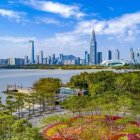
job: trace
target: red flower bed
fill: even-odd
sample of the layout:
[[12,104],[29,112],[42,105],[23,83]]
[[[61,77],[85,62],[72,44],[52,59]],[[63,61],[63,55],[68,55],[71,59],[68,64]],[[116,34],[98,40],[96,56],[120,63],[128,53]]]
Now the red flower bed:
[[131,122],[131,123],[136,125],[140,127],[140,122],[134,121]]
[[128,137],[128,140],[140,140],[140,133],[138,134],[126,134],[128,135],[124,134],[120,134],[115,136],[110,139],[111,140],[118,140],[120,138],[125,136]]
[[114,121],[121,118],[122,117],[116,116],[111,116],[111,117],[107,115],[105,115],[106,119],[106,120],[110,120],[110,119]]
[[[66,124],[62,123],[58,122],[59,123],[55,123],[48,126],[43,129],[42,134],[44,138],[51,139],[51,137],[46,133],[51,129],[52,129],[57,126],[64,125]],[[63,140],[62,139],[62,137],[59,137],[57,138],[56,136],[57,140],[60,140],[58,139]],[[60,138],[61,138],[61,139],[60,139]]]
[[[45,128],[44,129],[42,133],[44,137],[50,140],[75,140],[75,137],[73,136],[80,135],[86,131],[88,130],[88,125],[90,125],[90,123],[94,122],[95,122],[95,124],[93,123],[92,126],[93,129],[96,128],[96,124],[97,126],[99,121],[99,123],[104,122],[106,126],[110,120],[115,122],[117,120],[121,119],[121,117],[115,116],[109,117],[111,116],[85,116],[81,117],[75,117],[71,119],[71,122],[75,124],[78,122],[76,121],[82,121],[80,120],[77,119],[84,119],[82,120],[84,122],[82,127],[77,125],[73,126],[67,126],[67,124],[65,123],[57,123],[50,125]],[[127,134],[128,133],[126,132],[117,132],[117,129],[116,129],[114,134],[109,134],[108,137],[109,137],[108,140],[118,140],[118,139],[127,135],[128,139],[129,140],[140,140],[140,133],[135,134]],[[131,121],[129,124],[140,127],[140,123],[135,121]],[[51,136],[49,135],[48,134],[49,131],[53,131],[54,128],[54,131]],[[106,140],[108,139],[102,139],[101,137],[101,140]]]

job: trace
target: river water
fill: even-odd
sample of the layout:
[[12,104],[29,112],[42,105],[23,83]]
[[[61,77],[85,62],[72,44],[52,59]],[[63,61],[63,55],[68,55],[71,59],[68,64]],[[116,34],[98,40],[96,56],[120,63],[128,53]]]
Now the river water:
[[[93,72],[104,71],[101,69],[85,70],[36,70],[38,69],[33,70],[17,69],[0,69],[0,95],[2,98],[2,100],[4,103],[6,96],[4,93],[1,93],[6,90],[7,84],[14,85],[14,84],[25,87],[31,87],[33,83],[41,78],[46,77],[60,78],[64,84],[65,83],[68,82],[73,75],[80,74],[82,72]],[[105,72],[105,69],[104,70]]]
[[33,83],[41,78],[46,77],[60,78],[64,83],[68,82],[70,78],[74,75],[79,74],[82,72],[86,71],[88,72],[92,72],[101,71],[99,70],[36,70],[38,69],[33,70],[17,69],[0,69],[0,95],[2,98],[3,103],[6,97],[7,96],[3,93],[2,92],[6,90],[7,86],[7,84],[14,85],[16,84],[17,85],[25,87],[31,87]]

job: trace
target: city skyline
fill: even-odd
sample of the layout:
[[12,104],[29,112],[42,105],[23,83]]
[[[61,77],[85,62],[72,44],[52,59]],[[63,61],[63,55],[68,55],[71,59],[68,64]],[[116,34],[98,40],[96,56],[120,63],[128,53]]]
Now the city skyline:
[[[26,65],[34,64],[53,65],[92,65],[110,65],[111,63],[114,64],[123,64],[121,65],[128,64],[140,64],[140,49],[136,49],[138,50],[134,51],[133,48],[130,48],[129,53],[129,58],[125,60],[121,58],[120,51],[117,49],[115,50],[114,57],[113,57],[111,49],[104,53],[107,53],[107,59],[104,59],[103,61],[103,52],[99,51],[98,50],[96,38],[96,34],[93,28],[92,30],[90,40],[90,47],[89,45],[90,50],[88,54],[88,51],[85,51],[84,56],[84,58],[82,58],[75,56],[72,54],[66,55],[62,53],[59,54],[59,56],[56,56],[56,54],[52,54],[51,56],[46,56],[42,55],[45,53],[41,50],[40,49],[39,54],[36,54],[35,51],[34,52],[35,48],[34,40],[29,40],[30,54],[30,56],[26,55],[22,58],[11,57],[6,59],[0,59],[0,65]],[[36,58],[35,56],[36,55]]]
[[[88,0],[87,2],[79,0],[75,2],[71,0],[69,1],[64,1],[56,0],[52,1],[38,0],[6,0],[1,2],[0,9],[0,19],[1,23],[0,28],[1,32],[0,37],[0,58],[14,57],[14,56],[23,58],[27,54],[29,57],[30,50],[28,42],[30,40],[34,40],[36,46],[35,50],[35,54],[38,54],[40,50],[43,50],[45,56],[53,54],[59,55],[59,53],[68,54],[72,54],[82,58],[84,58],[84,51],[90,51],[89,47],[90,43],[91,30],[94,28],[96,33],[96,40],[98,43],[98,51],[103,52],[110,50],[113,52],[117,49],[121,52],[121,59],[128,59],[129,53],[129,49],[132,48],[135,50],[140,47],[139,45],[140,39],[140,6],[140,1],[136,0],[135,3],[131,0],[123,0],[125,1],[117,0],[107,0],[109,1],[102,0],[94,1]],[[103,53],[103,60],[107,59],[107,54]]]
[[52,54],[51,56],[44,56],[44,54],[43,50],[39,50],[41,51],[37,54],[36,55],[34,51],[35,49],[34,40],[29,40],[30,52],[30,56],[26,55],[22,58],[12,57],[5,59],[4,58],[0,59],[0,65],[22,65],[20,66],[34,64],[53,65],[101,65],[111,65],[108,63],[120,64],[124,65],[125,64],[140,64],[140,49],[137,49],[136,51],[131,48],[130,47],[129,54],[129,58],[130,59],[126,60],[121,59],[120,54],[120,52],[117,48],[115,51],[113,56],[111,49],[104,53],[107,53],[107,59],[105,60],[103,60],[103,52],[99,52],[98,49],[97,45],[95,32],[93,28],[91,35],[90,47],[90,51],[88,54],[88,51],[85,51],[84,55],[84,59],[79,57],[75,56],[72,54],[67,55],[60,53],[59,56],[56,56],[56,54]]

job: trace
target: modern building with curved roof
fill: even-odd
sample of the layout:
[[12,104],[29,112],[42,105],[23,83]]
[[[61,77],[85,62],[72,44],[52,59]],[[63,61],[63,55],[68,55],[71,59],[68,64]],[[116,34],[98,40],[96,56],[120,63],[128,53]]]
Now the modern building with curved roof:
[[101,65],[106,66],[123,66],[127,64],[133,64],[131,62],[124,60],[105,60],[107,61],[103,61],[101,64]]

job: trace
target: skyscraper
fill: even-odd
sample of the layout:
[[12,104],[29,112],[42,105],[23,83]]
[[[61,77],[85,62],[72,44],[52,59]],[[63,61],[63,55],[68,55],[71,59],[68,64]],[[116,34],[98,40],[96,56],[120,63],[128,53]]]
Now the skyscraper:
[[43,64],[43,52],[42,49],[39,53],[39,64]]
[[133,48],[130,48],[130,61],[133,62],[134,62],[135,57],[134,59],[134,53]]
[[108,50],[108,60],[112,60],[112,54],[111,50]]
[[55,64],[55,54],[52,54],[51,59],[51,65]]
[[62,52],[59,56],[59,58],[62,62],[63,58],[63,56]]
[[98,52],[97,55],[97,63],[100,64],[101,64],[102,60],[102,52]]
[[140,49],[139,47],[136,51],[136,56],[135,54],[136,59],[136,63],[139,64],[140,64]]
[[24,65],[28,65],[28,57],[27,54],[24,58]]
[[34,52],[34,41],[33,40],[29,40],[29,42],[31,45],[31,64],[34,64],[35,63]]
[[87,51],[85,51],[85,65],[88,65],[89,63],[89,55]]
[[119,60],[120,58],[120,51],[117,49],[115,52],[115,60]]
[[[48,56],[47,59],[47,65],[50,65],[51,63],[51,56]],[[43,62],[43,64],[44,64],[44,63]]]
[[95,32],[93,28],[92,32],[90,44],[90,65],[96,65],[97,63],[97,45],[96,41]]
[[35,63],[38,64],[39,64],[39,55],[36,55],[36,59]]
[[62,64],[63,64],[63,54],[61,54],[63,53],[59,54],[59,62],[57,63]]

